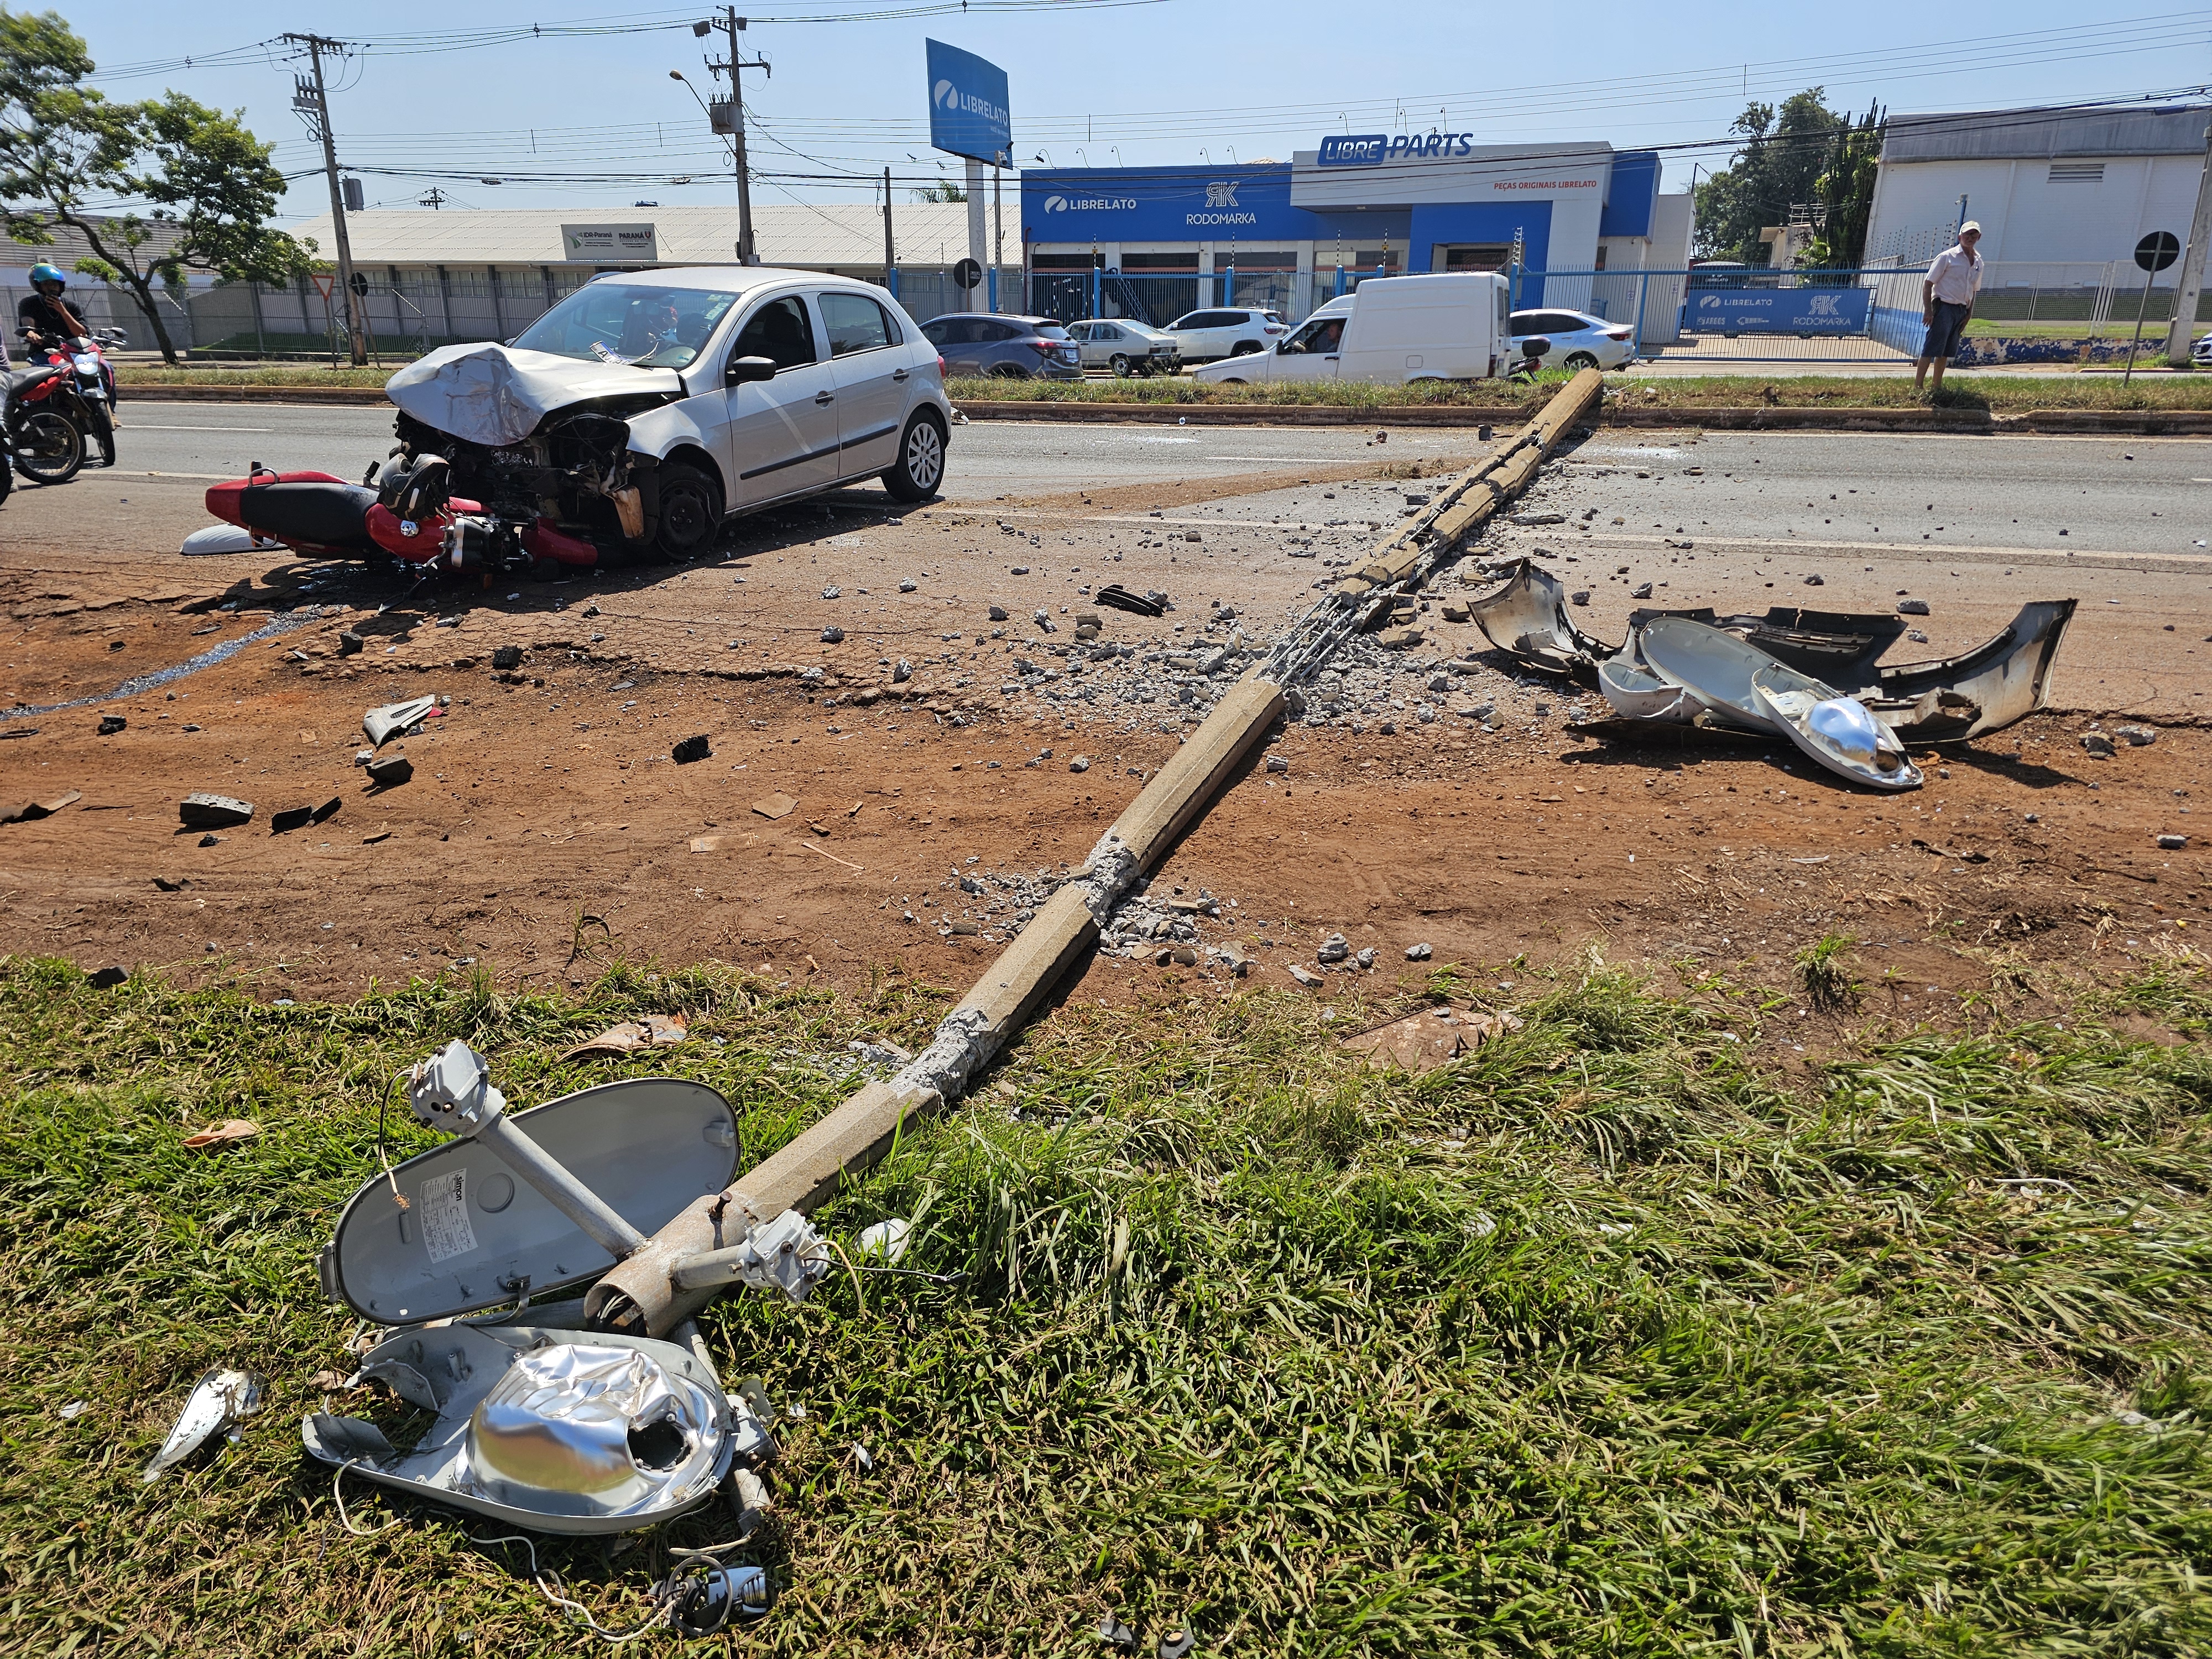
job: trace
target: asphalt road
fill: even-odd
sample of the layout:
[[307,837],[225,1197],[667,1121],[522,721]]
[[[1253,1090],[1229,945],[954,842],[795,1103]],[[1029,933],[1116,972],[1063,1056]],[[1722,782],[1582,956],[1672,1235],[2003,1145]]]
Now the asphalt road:
[[[953,501],[988,501],[1000,495],[1200,479],[1299,465],[1340,465],[1373,458],[1372,432],[1362,428],[1174,429],[1154,425],[1121,427],[1024,422],[982,423],[960,427],[952,434],[945,493]],[[256,459],[280,471],[319,470],[357,480],[392,445],[392,411],[381,407],[125,403],[118,473],[152,471],[209,480],[240,477]],[[1389,458],[1408,459],[1463,453],[1471,441],[1465,432],[1394,433]]]

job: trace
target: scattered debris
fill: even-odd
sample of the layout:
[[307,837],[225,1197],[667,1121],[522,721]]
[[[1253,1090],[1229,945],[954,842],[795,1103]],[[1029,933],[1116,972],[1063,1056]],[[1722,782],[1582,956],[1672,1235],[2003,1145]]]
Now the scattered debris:
[[1134,1652],[1139,1645],[1139,1639],[1134,1631],[1110,1613],[1103,1619],[1097,1632],[1098,1638],[1102,1644],[1126,1652]]
[[373,746],[380,748],[392,738],[407,733],[436,712],[439,699],[434,695],[427,695],[367,710],[362,720],[362,728]]
[[1156,617],[1164,614],[1170,608],[1165,593],[1151,593],[1142,596],[1131,592],[1117,583],[1103,586],[1093,596],[1097,603],[1132,614]]
[[1493,1015],[1447,1006],[1425,1010],[1345,1038],[1342,1046],[1368,1054],[1369,1065],[1380,1068],[1395,1067],[1418,1075],[1447,1063],[1502,1032],[1520,1030],[1522,1022],[1510,1013]]
[[167,1470],[191,1455],[218,1434],[224,1434],[234,1444],[240,1437],[234,1425],[259,1410],[263,1394],[260,1380],[252,1373],[223,1369],[208,1370],[197,1382],[168,1437],[142,1474],[142,1483],[151,1485]]
[[2189,842],[2185,836],[2178,834],[2160,834],[2156,838],[2156,844],[2160,850],[2177,851],[2185,849]]
[[672,750],[672,758],[678,764],[688,764],[708,758],[712,755],[708,734],[696,734],[678,742]]
[[108,989],[125,984],[130,976],[130,970],[119,966],[111,965],[94,971],[88,976],[88,984],[94,989]]
[[1341,933],[1332,933],[1323,941],[1316,951],[1317,960],[1325,965],[1343,962],[1350,953],[1349,943]]
[[57,1415],[64,1421],[71,1421],[92,1409],[91,1402],[82,1400],[76,1400],[66,1403],[58,1409]]
[[772,821],[782,819],[794,811],[799,804],[798,800],[779,791],[753,802],[750,810],[757,814]]
[[2083,734],[2081,739],[2081,746],[2090,757],[2100,758],[2111,757],[2116,754],[2116,747],[2110,737],[2101,732],[2093,732]]
[[1404,953],[1406,959],[1416,962],[1431,960],[1433,954],[1431,944],[1422,942],[1407,947]]
[[515,670],[521,665],[523,653],[520,646],[505,645],[495,648],[491,659],[491,665],[496,671],[507,672]]
[[1163,1638],[1158,1647],[1156,1659],[1187,1659],[1195,1644],[1194,1633],[1186,1629]]
[[126,729],[127,720],[123,715],[110,714],[102,717],[99,724],[97,734],[103,737],[119,733]]
[[1923,617],[1931,614],[1928,602],[1923,599],[1908,598],[1899,601],[1895,607],[1896,612],[1900,615]]
[[2155,729],[2139,726],[2123,726],[2113,728],[2113,735],[2132,746],[2147,746],[2155,743],[2158,734]]
[[[864,1263],[873,1258],[882,1266],[894,1266],[905,1255],[910,1241],[911,1224],[904,1218],[893,1217],[864,1229],[855,1239],[855,1258]],[[912,1058],[902,1051],[896,1051],[900,1064]],[[855,1043],[856,1048],[872,1046]]]
[[181,1143],[186,1150],[205,1150],[238,1143],[258,1136],[261,1132],[258,1125],[250,1121],[233,1118],[187,1135]]
[[196,792],[187,794],[179,804],[180,823],[188,828],[212,829],[234,826],[249,822],[256,811],[251,803],[206,792]]
[[842,643],[845,638],[844,630],[840,626],[831,625],[823,628],[821,632],[820,638],[823,642],[832,644]]
[[15,806],[0,810],[0,823],[37,821],[53,815],[81,799],[81,791],[70,790],[42,800],[27,802]]
[[1289,966],[1288,972],[1297,983],[1309,988],[1317,988],[1326,983],[1323,976],[1299,964],[1293,963]]
[[1078,755],[1070,759],[1067,769],[1073,773],[1081,773],[1088,770],[1091,763],[1088,756]]
[[409,781],[413,775],[412,763],[402,752],[391,757],[374,759],[367,763],[366,773],[374,786],[383,787],[395,787]]
[[1290,769],[1290,763],[1287,757],[1280,756],[1268,756],[1265,763],[1265,770],[1270,774],[1286,775]]
[[291,809],[274,814],[270,821],[271,835],[282,835],[313,823],[322,823],[337,812],[342,805],[342,799],[335,797],[318,806]]
[[681,1016],[652,1014],[635,1021],[619,1023],[564,1052],[562,1060],[619,1055],[648,1048],[676,1046],[688,1040],[688,1024]]

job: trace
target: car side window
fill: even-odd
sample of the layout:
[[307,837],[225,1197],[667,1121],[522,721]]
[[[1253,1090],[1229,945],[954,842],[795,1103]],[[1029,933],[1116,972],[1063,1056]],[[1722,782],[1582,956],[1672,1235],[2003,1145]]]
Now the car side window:
[[865,295],[824,291],[816,295],[833,358],[889,346],[892,342],[888,318],[877,303]]
[[1091,337],[1091,325],[1079,323],[1069,326],[1068,332],[1070,337],[1079,342],[1088,342]]
[[1541,314],[1530,312],[1515,312],[1510,314],[1509,327],[1511,335],[1523,336],[1543,331],[1538,325]]
[[813,329],[804,301],[794,295],[766,301],[744,325],[731,350],[732,360],[749,356],[763,356],[775,362],[780,371],[811,364],[818,360]]

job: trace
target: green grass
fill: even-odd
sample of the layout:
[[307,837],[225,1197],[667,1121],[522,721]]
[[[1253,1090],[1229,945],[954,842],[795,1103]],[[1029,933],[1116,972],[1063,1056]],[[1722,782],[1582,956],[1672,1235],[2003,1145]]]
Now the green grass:
[[[1153,1641],[1188,1620],[1205,1655],[2191,1655],[2212,1649],[2212,1507],[2202,1415],[2212,1407],[2208,1058],[2201,1046],[2125,1040],[2088,1017],[2106,1006],[2203,1028],[2212,987],[2186,958],[2051,1020],[1972,1032],[1863,1032],[1810,1071],[1756,1026],[1760,994],[1709,980],[1676,994],[1601,967],[1517,977],[1523,1028],[1418,1081],[1348,1064],[1309,1000],[1279,993],[1059,1010],[963,1104],[816,1218],[843,1236],[890,1212],[918,1218],[915,1263],[966,1274],[955,1286],[875,1279],[863,1316],[841,1274],[802,1310],[727,1298],[707,1322],[730,1380],[754,1371],[806,1416],[784,1426],[776,1518],[756,1553],[783,1585],[777,1609],[726,1650],[777,1654],[1092,1655],[1108,1609]],[[664,975],[620,964],[578,1001],[501,995],[486,977],[286,1009],[140,978],[102,994],[65,964],[0,959],[0,1184],[9,1225],[0,1239],[0,1650],[278,1656],[581,1650],[508,1559],[448,1512],[367,1497],[356,1518],[398,1523],[374,1540],[347,1536],[296,1435],[354,1322],[318,1302],[312,1260],[346,1196],[374,1172],[376,1107],[397,1067],[455,1034],[486,1049],[518,1105],[624,1071],[697,1076],[738,1104],[749,1159],[769,1152],[848,1090],[823,1065],[857,1035],[918,1038],[946,999],[894,975],[854,1003],[705,969]],[[244,1441],[143,1490],[137,1478],[194,1376],[216,1362],[264,1371],[271,1401]],[[666,1562],[660,1535],[626,1554],[556,1541],[544,1559],[607,1621],[627,1620]],[[613,1017],[685,1008],[696,1040],[631,1066],[560,1065],[557,1048]],[[217,1156],[182,1152],[184,1126],[234,1115],[260,1121],[261,1137]],[[724,1517],[669,1528],[678,1543],[727,1536]]]
[[357,386],[382,388],[399,365],[395,362],[386,367],[330,368],[326,367],[241,365],[234,368],[198,364],[173,368],[155,365],[128,364],[117,368],[118,382],[125,387],[161,386]]

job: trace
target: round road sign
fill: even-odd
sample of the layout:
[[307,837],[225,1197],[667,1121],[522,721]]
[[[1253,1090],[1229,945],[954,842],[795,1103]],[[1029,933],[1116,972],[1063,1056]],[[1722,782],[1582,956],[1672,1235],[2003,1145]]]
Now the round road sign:
[[963,290],[972,290],[981,283],[983,274],[982,268],[975,258],[962,258],[954,267],[953,278],[957,287]]
[[363,273],[357,271],[352,274],[349,286],[352,293],[358,297],[366,298],[369,293],[370,286],[368,277]]
[[2171,232],[2160,231],[2146,234],[2136,246],[2134,255],[2136,263],[2147,272],[2155,272],[2165,270],[2175,263],[2180,253],[2180,243]]

